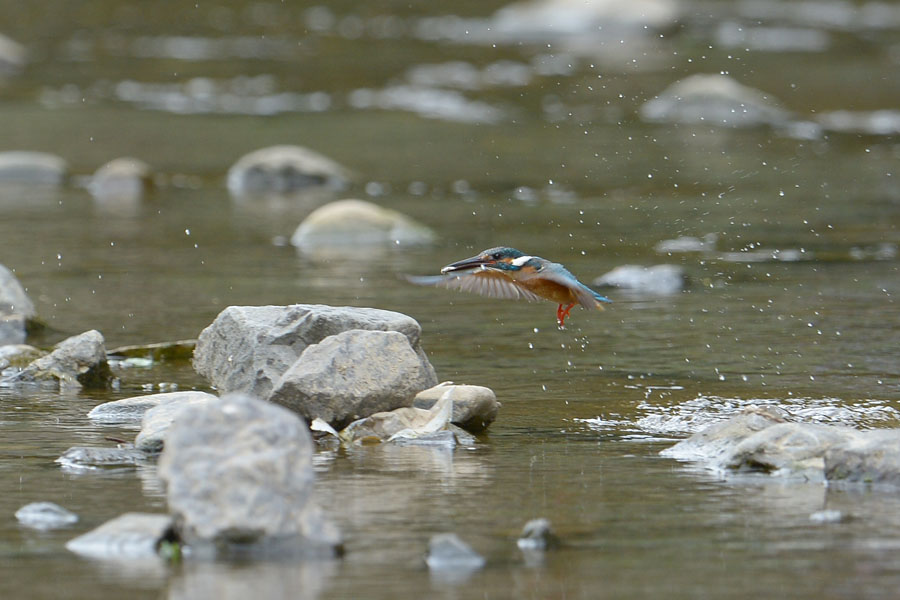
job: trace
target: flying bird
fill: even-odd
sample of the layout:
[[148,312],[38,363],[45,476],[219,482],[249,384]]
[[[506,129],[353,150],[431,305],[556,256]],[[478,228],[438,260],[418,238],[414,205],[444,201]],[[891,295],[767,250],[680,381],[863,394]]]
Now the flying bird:
[[407,277],[409,281],[421,285],[428,285],[470,292],[497,298],[518,299],[537,301],[544,299],[558,303],[557,322],[562,329],[571,309],[577,304],[587,309],[603,309],[602,304],[612,302],[583,284],[562,265],[536,256],[532,256],[510,247],[496,247],[484,251],[473,257],[452,263],[442,268],[440,276]]

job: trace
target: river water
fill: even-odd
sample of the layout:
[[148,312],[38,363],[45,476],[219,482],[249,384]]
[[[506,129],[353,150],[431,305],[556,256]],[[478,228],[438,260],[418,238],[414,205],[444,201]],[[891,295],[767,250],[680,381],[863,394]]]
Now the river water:
[[[90,423],[85,414],[99,402],[160,390],[209,388],[184,362],[121,370],[119,390],[74,394],[0,388],[0,596],[5,598],[230,597],[371,598],[894,597],[900,583],[900,509],[895,493],[828,489],[821,484],[726,476],[658,456],[675,441],[750,404],[775,403],[802,420],[870,428],[900,426],[898,271],[900,126],[900,4],[867,2],[654,2],[671,19],[580,30],[581,18],[520,23],[495,16],[502,3],[406,4],[190,3],[151,15],[142,4],[98,0],[82,3],[1,3],[0,31],[27,47],[30,62],[0,86],[0,149],[46,150],[68,159],[76,178],[64,188],[0,188],[0,262],[15,271],[48,327],[28,341],[45,346],[90,328],[102,331],[109,347],[193,338],[227,305],[311,303],[376,307],[410,314],[423,325],[423,345],[442,380],[490,386],[503,404],[499,418],[473,449],[366,447],[316,453],[317,496],[346,536],[346,558],[334,564],[96,564],[66,552],[64,542],[126,511],[165,511],[165,500],[153,464],[94,472],[63,471],[54,461],[70,445],[106,445],[137,430]],[[233,199],[224,188],[224,171],[245,152],[282,142],[306,145],[353,169],[357,180],[342,196],[361,197],[407,214],[434,229],[440,240],[432,247],[299,254],[283,242],[306,215],[329,197]],[[436,274],[443,265],[500,244],[563,263],[586,283],[622,264],[680,264],[689,278],[685,291],[664,296],[609,290],[614,303],[601,313],[574,309],[565,330],[556,329],[554,305],[507,302],[408,285],[402,274]],[[695,73],[724,73],[775,98],[792,114],[787,125],[744,128],[646,122],[639,108],[673,82]],[[92,198],[81,184],[101,163],[124,154],[143,159],[158,172],[159,188],[138,203],[103,203]],[[422,560],[429,536],[454,531],[488,559],[485,569],[460,579],[430,575]],[[78,524],[42,533],[19,526],[12,515],[22,504],[52,500],[79,514]],[[522,555],[514,541],[526,520],[546,516],[565,545],[542,558]],[[707,241],[699,252],[668,252],[657,244],[686,235]],[[827,508],[844,512],[841,523],[816,523],[809,515]]]

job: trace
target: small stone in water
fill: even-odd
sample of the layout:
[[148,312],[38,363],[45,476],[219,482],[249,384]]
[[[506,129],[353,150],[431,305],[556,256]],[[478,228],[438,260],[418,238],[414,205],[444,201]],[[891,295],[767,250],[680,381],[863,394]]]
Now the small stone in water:
[[22,525],[36,529],[43,530],[47,530],[66,526],[74,523],[78,521],[77,515],[58,505],[50,502],[34,502],[21,507],[15,514],[16,518]]
[[557,537],[553,532],[549,520],[545,518],[534,519],[526,523],[520,537],[517,541],[517,546],[523,550],[545,550],[550,549],[559,545],[559,541]]
[[838,523],[847,519],[841,511],[833,509],[826,509],[811,513],[809,517],[809,521],[816,523]]
[[429,542],[429,547],[425,562],[431,570],[452,570],[473,571],[484,566],[486,560],[474,551],[471,547],[459,538],[456,534],[448,533],[433,536]]

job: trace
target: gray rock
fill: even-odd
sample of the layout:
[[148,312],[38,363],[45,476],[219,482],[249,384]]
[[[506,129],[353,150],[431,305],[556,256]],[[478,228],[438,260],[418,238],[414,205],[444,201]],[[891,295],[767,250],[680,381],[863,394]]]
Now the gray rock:
[[7,76],[16,74],[22,71],[26,63],[27,53],[25,47],[5,35],[0,34],[0,76]]
[[348,183],[349,173],[345,168],[330,159],[304,147],[287,145],[282,145],[259,149],[240,158],[229,170],[227,176],[227,188],[235,196],[263,194],[288,194],[314,188],[342,189]]
[[78,516],[70,511],[52,502],[35,502],[26,505],[17,510],[15,514],[17,520],[24,526],[40,530],[46,530],[60,528],[74,523],[78,521]]
[[61,185],[65,182],[68,175],[68,167],[65,160],[57,156],[48,153],[24,151],[7,151],[0,153],[0,183],[31,184]]
[[630,290],[641,293],[664,295],[679,293],[684,287],[685,276],[683,267],[669,264],[661,264],[648,267],[633,265],[622,265],[595,279],[592,284],[599,287],[612,287]]
[[95,198],[106,199],[123,199],[140,198],[153,187],[152,170],[146,163],[136,158],[123,157],[112,160],[100,167],[93,175],[88,186],[88,190]]
[[662,450],[661,455],[676,459],[707,462],[712,466],[723,466],[733,450],[739,443],[757,432],[786,421],[786,413],[774,407],[760,407],[752,406],[747,408],[740,414],[726,421],[714,424],[669,448]]
[[150,453],[158,453],[163,449],[165,438],[171,425],[188,406],[203,405],[219,401],[218,397],[201,392],[176,392],[169,394],[161,394],[157,396],[169,396],[156,406],[148,409],[143,415],[141,429],[135,439],[135,447],[142,451]]
[[541,551],[551,549],[559,546],[559,538],[553,533],[549,519],[544,518],[529,520],[525,525],[517,541],[517,546],[524,551],[532,551],[536,550]]
[[778,423],[761,430],[747,437],[738,443],[724,459],[724,466],[733,469],[785,474],[803,474],[812,475],[817,478],[823,474],[824,466],[824,455],[827,449],[837,444],[853,440],[860,434],[852,428],[802,423]]
[[790,113],[782,108],[771,96],[740,84],[728,76],[719,74],[694,74],[673,84],[640,108],[640,116],[648,121],[714,125],[733,127],[750,127],[762,125],[785,126],[791,119]]
[[168,536],[173,519],[168,515],[137,513],[127,513],[105,523],[99,527],[69,541],[65,546],[69,551],[90,558],[115,561],[156,558],[158,544]]
[[407,336],[395,331],[350,330],[326,338],[319,343],[307,347],[301,356],[279,379],[269,399],[293,410],[310,421],[320,418],[339,429],[357,419],[376,413],[411,405],[416,394],[433,384],[432,373],[426,368],[410,344]]
[[28,319],[35,317],[35,307],[22,286],[15,276],[9,269],[0,264],[0,316],[11,315],[20,315]]
[[163,404],[174,403],[183,403],[205,398],[211,400],[218,399],[214,395],[199,391],[178,391],[176,392],[163,393],[132,397],[104,403],[93,408],[87,415],[89,419],[101,423],[127,423],[140,422],[147,411]]
[[398,212],[361,200],[347,199],[329,203],[310,213],[298,227],[291,237],[291,245],[306,250],[313,250],[324,247],[329,248],[346,248],[357,253],[360,245],[371,246],[399,245],[403,246],[428,244],[434,241],[436,236],[429,228]]
[[23,371],[16,376],[17,381],[56,381],[63,388],[79,388],[83,387],[98,388],[108,386],[112,376],[107,362],[103,336],[97,330],[92,330],[69,338],[57,344],[52,352],[31,362]]
[[20,345],[25,341],[27,333],[26,324],[26,319],[21,315],[0,315],[0,347],[7,345]]
[[713,252],[716,248],[718,234],[712,233],[707,233],[701,239],[693,236],[682,236],[674,239],[662,240],[653,247],[656,252],[669,254],[676,253],[701,252]]
[[848,520],[846,515],[839,510],[831,509],[823,509],[825,510],[816,511],[810,514],[809,517],[810,522],[819,524],[838,523]]
[[11,344],[5,345],[0,342],[0,363],[4,362],[8,365],[21,368],[26,366],[38,358],[47,354],[47,353],[33,346],[25,344]]
[[425,562],[431,570],[445,570],[469,572],[482,568],[485,564],[486,560],[455,534],[449,533],[434,535],[430,540]]
[[425,390],[416,395],[413,404],[414,408],[429,409],[445,394],[449,393],[453,403],[453,411],[451,422],[465,430],[477,433],[486,429],[496,418],[501,405],[496,399],[494,392],[489,388],[481,386],[467,385],[455,385],[448,382],[444,382]]
[[313,446],[308,428],[295,414],[279,406],[240,394],[223,396],[219,402],[190,406],[180,413],[170,429],[159,462],[159,475],[166,484],[169,509],[176,519],[176,530],[180,539],[198,551],[231,550],[263,554],[274,552],[280,555],[331,556],[339,550],[340,536],[336,528],[325,519],[312,499],[313,478],[312,455]]
[[328,337],[349,330],[398,331],[406,336],[419,359],[429,382],[426,387],[437,383],[437,378],[420,344],[421,327],[413,318],[396,312],[367,308],[339,307],[300,304],[289,306],[228,307],[220,313],[212,324],[200,333],[194,355],[194,366],[199,374],[206,376],[221,393],[240,391],[265,399],[269,398],[277,381],[290,368],[309,345],[316,344]]
[[78,470],[102,467],[131,466],[147,461],[146,454],[132,447],[94,447],[76,446],[68,449],[55,461],[65,468]]
[[826,479],[831,483],[843,482],[848,483],[884,484],[900,487],[900,429],[865,431],[844,443],[831,446],[824,454]]

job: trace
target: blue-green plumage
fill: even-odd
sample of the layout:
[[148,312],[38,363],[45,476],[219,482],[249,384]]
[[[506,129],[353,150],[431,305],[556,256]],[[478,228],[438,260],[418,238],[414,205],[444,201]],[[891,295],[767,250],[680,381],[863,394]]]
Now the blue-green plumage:
[[562,265],[536,256],[527,255],[518,250],[508,247],[496,247],[484,251],[473,257],[452,263],[441,270],[442,276],[409,278],[412,282],[423,285],[431,285],[477,293],[490,297],[532,300],[546,299],[558,303],[557,317],[560,327],[564,326],[565,318],[576,303],[587,309],[602,309],[602,303],[612,302],[582,283]]

